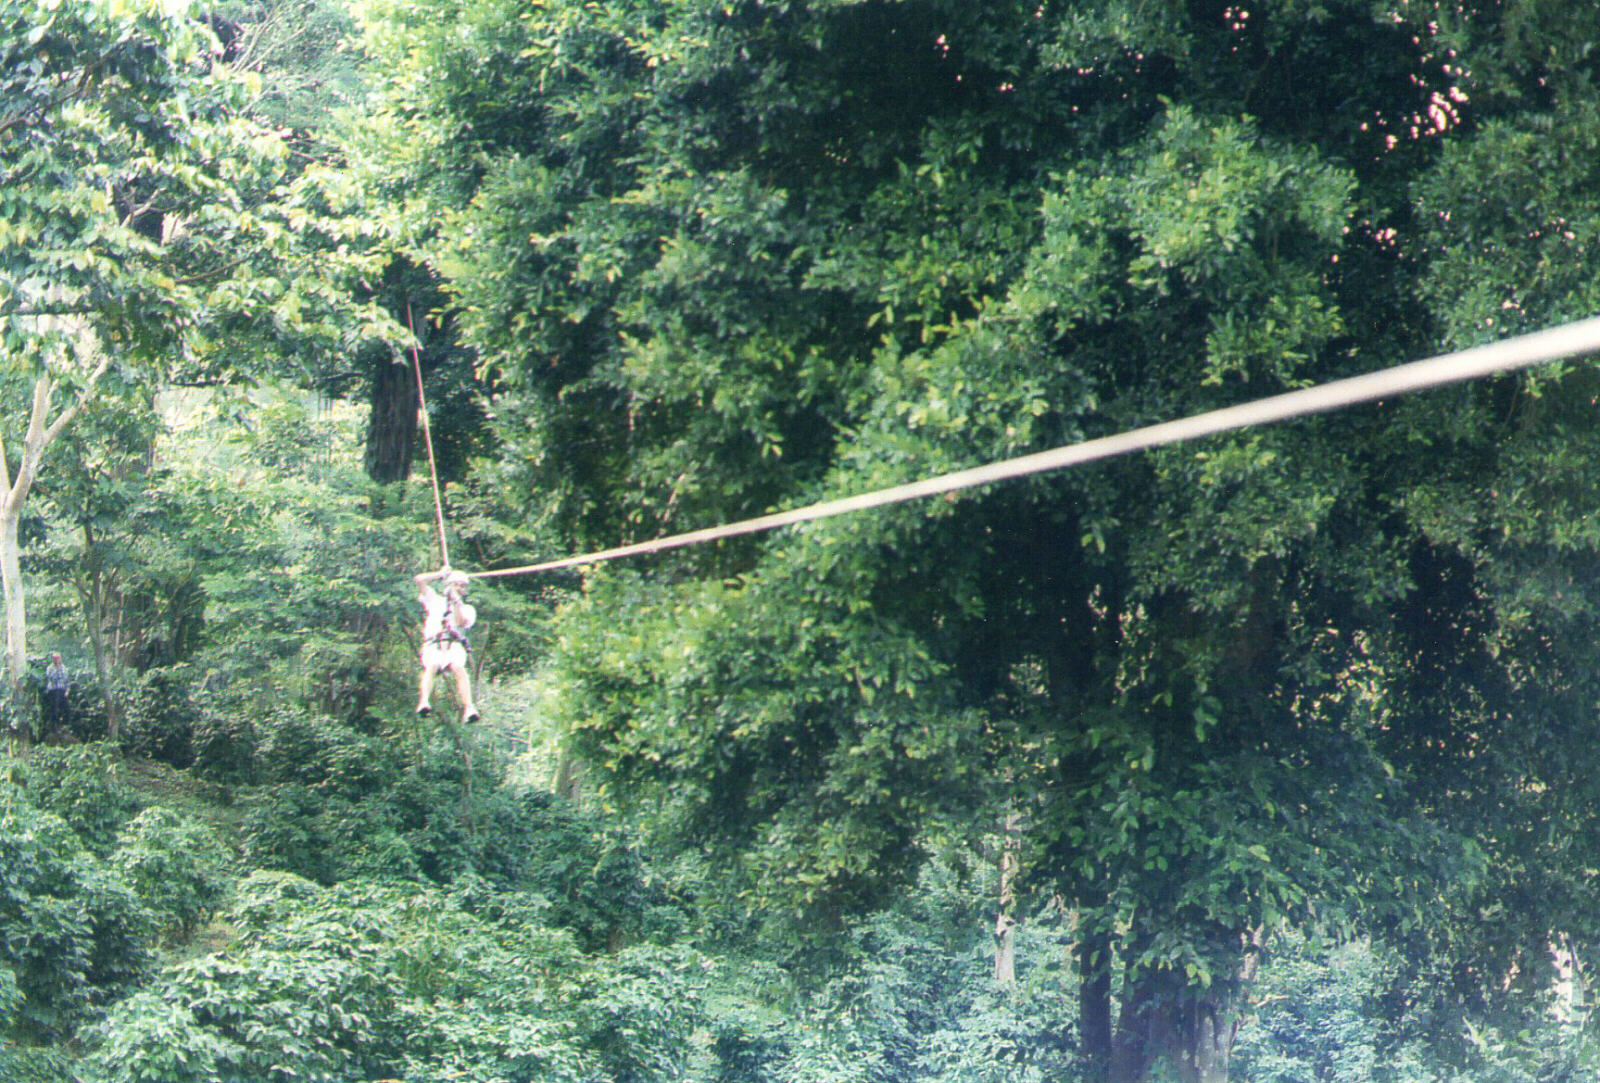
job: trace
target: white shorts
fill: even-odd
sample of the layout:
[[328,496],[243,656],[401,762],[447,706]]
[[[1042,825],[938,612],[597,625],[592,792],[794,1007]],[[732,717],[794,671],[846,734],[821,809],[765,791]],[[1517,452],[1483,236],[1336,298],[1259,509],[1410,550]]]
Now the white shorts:
[[423,644],[420,654],[420,663],[423,668],[439,672],[458,665],[465,669],[467,662],[467,654],[465,646],[458,641],[447,640],[445,641],[431,641]]

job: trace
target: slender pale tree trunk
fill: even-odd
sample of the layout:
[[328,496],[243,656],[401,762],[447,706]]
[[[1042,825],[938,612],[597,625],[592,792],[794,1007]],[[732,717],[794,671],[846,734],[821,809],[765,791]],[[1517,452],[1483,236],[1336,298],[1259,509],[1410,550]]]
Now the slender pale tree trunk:
[[20,500],[14,505],[7,499],[0,507],[0,581],[4,595],[8,675],[13,683],[20,681],[24,675],[26,663],[26,629],[23,586],[20,568],[19,540]]
[[7,664],[15,740],[25,749],[31,741],[29,712],[24,709],[21,680],[25,669],[25,624],[23,602],[23,589],[20,568],[18,531],[19,516],[13,512],[8,501],[0,504],[0,582],[3,586],[6,626]]
[[3,588],[6,632],[6,669],[14,695],[25,676],[27,664],[25,598],[20,566],[18,528],[23,508],[45,451],[78,413],[109,366],[109,357],[103,357],[85,383],[81,394],[52,421],[48,418],[55,381],[48,366],[35,381],[30,412],[15,475],[12,476],[4,442],[0,441],[0,538],[0,584]]
[[996,946],[994,964],[994,977],[998,984],[1013,984],[1015,980],[1016,881],[1020,871],[1021,815],[1010,809],[1005,816],[1001,851],[999,903],[995,929]]

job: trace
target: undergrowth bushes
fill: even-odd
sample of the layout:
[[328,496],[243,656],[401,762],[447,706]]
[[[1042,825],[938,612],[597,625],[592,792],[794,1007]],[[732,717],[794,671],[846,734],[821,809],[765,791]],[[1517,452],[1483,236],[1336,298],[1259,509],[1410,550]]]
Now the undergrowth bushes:
[[250,785],[236,787],[241,847],[249,867],[287,871],[326,886],[355,879],[447,885],[480,879],[500,890],[530,891],[547,901],[549,921],[572,931],[585,951],[609,950],[646,938],[668,936],[683,923],[681,911],[652,876],[636,844],[597,817],[539,790],[500,785],[500,763],[485,749],[465,749],[450,732],[429,731],[421,741],[398,742],[372,737],[334,720],[281,711],[260,743]]
[[227,952],[186,961],[167,969],[157,986],[119,1003],[100,1027],[89,1078],[106,1083],[177,1083],[288,1078],[508,1081],[609,1079],[621,1083],[679,1077],[691,1055],[700,967],[692,953],[646,946],[611,956],[586,956],[569,932],[526,921],[497,919],[489,907],[473,913],[454,893],[435,886],[347,884],[327,889],[288,874],[256,873],[243,880],[226,922],[236,932]]
[[[892,912],[844,923],[826,939],[738,909],[694,854],[655,855],[619,824],[539,789],[510,785],[494,752],[441,728],[388,739],[280,703],[254,716],[248,765],[215,761],[186,773],[135,767],[101,746],[35,749],[29,761],[0,760],[0,1083],[251,1083],[274,1079],[607,1083],[1083,1083],[1077,1061],[1071,915],[1048,905],[1017,929],[1018,982],[996,986],[986,925],[994,871],[981,865],[931,869]],[[1600,1062],[1581,1017],[1540,1016],[1475,1029],[1448,1057],[1429,1045],[1428,1020],[1392,1012],[1400,966],[1368,944],[1321,945],[1282,939],[1253,992],[1256,1008],[1240,1033],[1233,1079],[1250,1083],[1581,1083]]]
[[173,810],[157,806],[143,810],[122,830],[111,862],[150,911],[159,930],[166,935],[186,938],[223,902],[230,882],[230,855],[210,827]]
[[35,808],[12,788],[0,813],[0,970],[10,971],[0,990],[0,1035],[26,1046],[65,1039],[97,1008],[128,992],[151,966],[154,923],[150,910],[118,869],[88,851],[71,827],[58,816]]
[[81,843],[94,854],[104,857],[115,847],[120,830],[138,811],[141,803],[134,790],[122,779],[114,752],[101,743],[70,746],[35,748],[24,768],[17,762],[14,779],[22,788],[31,806],[58,815],[72,828]]

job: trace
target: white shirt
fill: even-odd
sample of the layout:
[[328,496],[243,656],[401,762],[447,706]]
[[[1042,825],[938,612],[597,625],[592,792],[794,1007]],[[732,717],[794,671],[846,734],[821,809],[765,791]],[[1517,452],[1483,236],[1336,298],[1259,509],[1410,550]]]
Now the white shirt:
[[430,589],[419,592],[419,600],[424,609],[423,638],[425,642],[436,642],[446,631],[446,621],[449,620],[450,630],[455,636],[465,639],[465,633],[475,622],[475,608],[463,601],[456,601],[453,614],[449,598]]

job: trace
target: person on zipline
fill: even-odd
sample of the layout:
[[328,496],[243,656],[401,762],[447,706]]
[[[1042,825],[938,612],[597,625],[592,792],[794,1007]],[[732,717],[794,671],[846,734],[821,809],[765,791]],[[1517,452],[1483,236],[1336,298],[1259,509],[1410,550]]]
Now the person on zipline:
[[[417,715],[424,717],[431,713],[431,697],[436,674],[447,669],[453,674],[464,723],[471,723],[480,717],[473,701],[468,665],[467,630],[475,623],[475,608],[465,602],[463,595],[469,580],[468,576],[447,566],[436,572],[419,574],[414,577],[424,615],[420,657],[421,669]],[[444,593],[440,594],[432,585],[439,580],[444,580]]]

